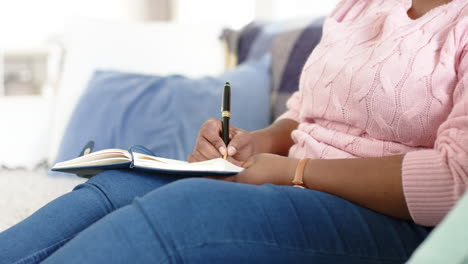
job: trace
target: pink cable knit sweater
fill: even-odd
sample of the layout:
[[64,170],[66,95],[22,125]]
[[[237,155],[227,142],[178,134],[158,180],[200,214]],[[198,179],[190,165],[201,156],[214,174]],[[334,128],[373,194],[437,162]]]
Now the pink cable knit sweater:
[[288,111],[281,117],[295,120],[301,124],[291,135],[295,143],[290,150],[290,157],[331,158],[348,158],[385,156],[405,153],[402,171],[405,198],[414,221],[419,224],[431,226],[439,223],[466,190],[468,178],[468,91],[465,86],[468,82],[468,0],[456,0],[432,10],[419,19],[413,20],[406,15],[412,4],[412,0],[343,0],[325,22],[322,40],[310,56],[303,69],[299,89],[288,102]]

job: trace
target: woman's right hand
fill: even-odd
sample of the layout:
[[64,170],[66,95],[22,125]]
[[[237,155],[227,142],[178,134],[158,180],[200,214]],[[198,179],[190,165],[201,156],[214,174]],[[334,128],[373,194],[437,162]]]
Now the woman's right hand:
[[188,162],[197,162],[222,157],[227,152],[228,156],[227,160],[236,165],[241,166],[245,161],[256,153],[255,142],[253,134],[245,130],[230,126],[229,136],[230,140],[227,147],[221,137],[222,128],[222,124],[220,120],[214,119],[208,119],[201,127],[198,134],[193,152],[188,157]]

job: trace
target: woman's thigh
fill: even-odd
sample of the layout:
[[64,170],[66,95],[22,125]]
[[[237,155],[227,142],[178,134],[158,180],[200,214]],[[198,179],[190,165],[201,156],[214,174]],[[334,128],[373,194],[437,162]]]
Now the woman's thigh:
[[134,171],[128,170],[112,170],[108,171],[105,171],[93,177],[83,184],[77,186],[74,190],[79,190],[83,188],[89,188],[93,189],[101,195],[101,198],[106,201],[111,208],[113,210],[129,204],[133,201],[134,198],[142,196],[155,189],[182,178],[175,176]]
[[21,258],[26,263],[37,263],[49,255],[71,238],[101,218],[114,210],[130,203],[135,197],[142,196],[155,189],[175,180],[176,178],[168,176],[157,176],[152,174],[133,172],[122,170],[107,171],[97,175],[86,182],[77,186],[73,191],[58,198],[48,204],[23,221],[0,234],[0,263],[13,263]]
[[374,212],[329,194],[285,186],[264,185],[257,186],[202,179],[189,179],[170,184],[152,192],[133,203],[107,216],[80,234],[49,258],[45,263],[99,263],[106,262],[125,263],[129,262],[148,263],[355,263],[403,263],[428,234],[428,230],[413,223],[394,219]]

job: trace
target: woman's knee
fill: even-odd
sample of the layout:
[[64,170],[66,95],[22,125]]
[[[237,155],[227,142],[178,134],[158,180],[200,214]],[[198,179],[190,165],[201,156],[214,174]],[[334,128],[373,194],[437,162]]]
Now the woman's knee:
[[102,199],[109,203],[113,209],[119,208],[128,204],[136,197],[142,196],[151,191],[174,180],[174,177],[160,176],[152,174],[136,172],[128,170],[109,170],[97,174],[86,182],[75,187],[74,191],[82,189],[87,189],[97,193]]

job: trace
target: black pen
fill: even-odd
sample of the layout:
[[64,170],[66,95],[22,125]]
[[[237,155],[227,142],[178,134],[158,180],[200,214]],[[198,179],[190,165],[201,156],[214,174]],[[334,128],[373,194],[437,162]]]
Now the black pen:
[[222,158],[227,159],[227,147],[229,143],[229,129],[230,109],[230,86],[229,82],[226,82],[224,87],[223,94],[221,110],[222,116],[222,137],[224,142],[226,146],[226,152]]

